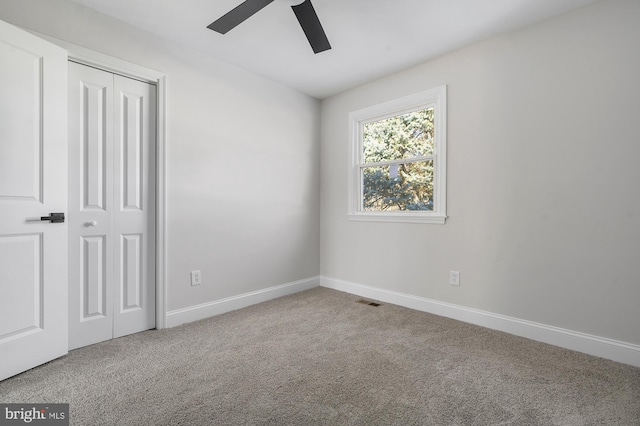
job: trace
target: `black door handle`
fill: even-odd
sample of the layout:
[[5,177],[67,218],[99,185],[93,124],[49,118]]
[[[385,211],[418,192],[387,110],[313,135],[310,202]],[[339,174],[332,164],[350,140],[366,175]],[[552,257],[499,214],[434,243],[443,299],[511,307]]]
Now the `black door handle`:
[[50,215],[48,216],[44,216],[39,219],[42,221],[49,221],[52,223],[62,223],[65,221],[65,217],[64,213],[50,213]]

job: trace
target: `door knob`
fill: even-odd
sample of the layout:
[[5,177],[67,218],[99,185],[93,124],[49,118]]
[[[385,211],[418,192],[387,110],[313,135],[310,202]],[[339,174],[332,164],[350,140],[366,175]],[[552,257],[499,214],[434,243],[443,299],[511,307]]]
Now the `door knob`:
[[50,213],[50,215],[48,216],[44,216],[39,219],[42,221],[50,221],[50,223],[62,223],[65,221],[65,217],[64,213]]
[[88,227],[93,227],[97,226],[97,222],[94,220],[91,221],[86,223],[85,225]]

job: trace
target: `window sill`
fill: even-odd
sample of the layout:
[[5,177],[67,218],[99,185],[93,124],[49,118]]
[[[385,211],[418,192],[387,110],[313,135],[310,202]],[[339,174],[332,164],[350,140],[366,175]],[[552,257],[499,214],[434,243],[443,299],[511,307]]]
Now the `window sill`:
[[444,224],[447,216],[435,215],[427,215],[411,213],[403,213],[399,214],[387,213],[352,213],[347,215],[349,221],[374,221],[383,222],[408,223]]

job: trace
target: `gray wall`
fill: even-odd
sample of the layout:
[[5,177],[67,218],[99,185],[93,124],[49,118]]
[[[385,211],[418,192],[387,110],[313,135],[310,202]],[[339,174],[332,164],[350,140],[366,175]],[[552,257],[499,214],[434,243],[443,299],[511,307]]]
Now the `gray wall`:
[[[16,25],[163,72],[167,74],[167,242],[168,248],[167,271],[168,310],[174,310],[312,277],[319,275],[319,102],[298,92],[169,42],[66,0],[1,0],[0,19]],[[203,285],[191,288],[189,272],[194,269],[202,270]]]
[[[599,2],[526,29],[480,43],[322,101],[321,110],[321,274],[326,277],[424,297],[640,345],[640,187],[640,49],[640,2],[633,0]],[[347,118],[348,112],[447,83],[448,87],[448,218],[446,225],[401,224],[347,221]],[[461,270],[461,287],[448,285],[448,270]]]

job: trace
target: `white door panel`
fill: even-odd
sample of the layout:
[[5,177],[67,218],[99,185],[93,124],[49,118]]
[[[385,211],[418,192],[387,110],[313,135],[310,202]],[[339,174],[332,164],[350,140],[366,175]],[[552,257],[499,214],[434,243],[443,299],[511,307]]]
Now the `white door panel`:
[[113,241],[111,237],[113,204],[113,76],[93,68],[73,64],[69,68],[69,175],[70,182],[69,207],[70,292],[69,297],[69,348],[72,349],[110,339],[113,331],[113,286],[107,285],[113,281]]
[[116,155],[114,179],[114,194],[119,211],[114,215],[114,233],[119,240],[116,244],[115,269],[118,274],[115,290],[115,299],[114,338],[155,327],[155,163],[156,93],[155,86],[115,75],[115,132],[119,141],[116,145]]
[[155,86],[70,62],[70,184],[70,260],[71,278],[69,327],[70,331],[70,349],[153,328],[155,323],[155,136],[156,102]]
[[0,380],[4,379],[67,353],[67,224],[39,220],[53,212],[65,213],[67,209],[67,52],[26,32],[0,21],[0,151],[0,360]]

